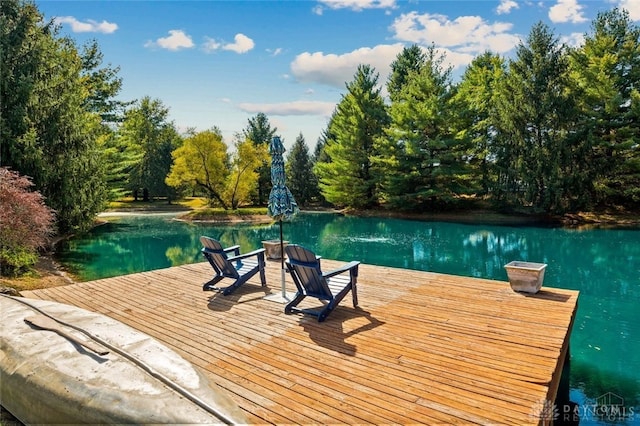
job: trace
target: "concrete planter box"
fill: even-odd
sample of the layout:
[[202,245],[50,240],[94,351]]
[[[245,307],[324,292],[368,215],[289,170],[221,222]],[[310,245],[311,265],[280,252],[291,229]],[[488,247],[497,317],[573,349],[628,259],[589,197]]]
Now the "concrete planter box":
[[540,289],[542,285],[547,264],[521,261],[513,261],[504,266],[506,270],[511,287],[515,292],[537,293]]
[[[267,240],[262,242],[264,249],[265,247],[266,255],[267,259],[274,260],[280,260],[282,257],[282,253],[281,249],[280,240]],[[282,249],[288,245],[288,241],[283,241]]]

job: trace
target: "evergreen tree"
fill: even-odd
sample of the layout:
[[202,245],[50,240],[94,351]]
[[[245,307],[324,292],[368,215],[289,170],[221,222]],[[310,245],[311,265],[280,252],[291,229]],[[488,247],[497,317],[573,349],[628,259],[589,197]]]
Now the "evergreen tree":
[[62,232],[90,227],[97,213],[103,208],[106,197],[101,160],[96,141],[101,131],[99,115],[87,109],[90,94],[84,76],[83,59],[72,39],[58,36],[58,28],[51,23],[43,23],[41,14],[33,4],[9,0],[0,2],[0,52],[3,64],[0,87],[1,109],[0,113],[1,163],[33,179],[36,189],[42,193],[49,207],[56,211],[58,230]]
[[373,174],[371,158],[374,154],[374,139],[380,135],[389,118],[378,85],[378,75],[370,65],[359,65],[353,81],[347,84],[348,93],[342,97],[332,118],[329,129],[332,139],[328,140],[324,149],[331,162],[320,162],[315,165],[322,192],[327,201],[340,206],[363,208],[371,207],[377,203],[376,185],[377,177]]
[[36,73],[43,55],[41,44],[46,37],[53,37],[51,25],[42,26],[42,17],[34,4],[23,5],[19,0],[0,1],[0,58],[2,62],[2,69],[0,75],[0,141],[0,166],[8,165],[18,171],[24,169],[27,173],[31,173],[23,158],[25,156],[36,156],[36,153],[29,153],[30,149],[20,141],[29,130],[30,126],[27,111],[29,102],[32,98],[36,83]]
[[466,177],[465,151],[467,147],[464,140],[458,137],[455,130],[455,116],[452,106],[451,68],[443,69],[442,64],[444,57],[436,55],[435,49],[430,47],[425,64],[418,72],[411,71],[404,86],[390,107],[391,123],[385,131],[385,135],[376,140],[379,155],[374,159],[379,175],[385,176],[381,183],[381,195],[388,207],[402,209],[423,209],[436,205],[443,206],[452,203],[458,195],[466,191],[463,184]]
[[155,197],[166,196],[170,202],[174,195],[173,189],[166,184],[165,180],[172,164],[172,152],[181,145],[182,141],[175,128],[173,123],[168,121],[168,110],[159,99],[153,100],[147,96],[127,111],[120,132],[121,142],[132,157],[138,160],[133,164],[129,174],[129,188],[137,196],[140,190],[145,201],[151,200]]
[[568,94],[569,85],[567,56],[564,48],[544,24],[538,23],[533,27],[525,45],[521,43],[518,47],[516,60],[510,61],[508,74],[498,100],[499,141],[497,149],[497,161],[500,172],[498,194],[523,206],[529,206],[545,212],[561,212],[566,210],[571,202],[568,182],[572,180],[575,173],[573,169],[577,162],[575,145],[579,142],[575,132],[576,110],[573,99]]
[[474,169],[474,173],[479,181],[480,195],[487,195],[495,183],[494,152],[496,129],[494,122],[496,116],[495,109],[496,102],[495,98],[502,80],[506,72],[506,67],[503,59],[499,56],[488,51],[473,60],[466,70],[458,87],[454,100],[461,122],[461,129],[466,129],[467,135],[471,143],[471,150],[467,161]]
[[581,120],[579,124],[584,142],[585,162],[589,166],[584,175],[584,181],[594,184],[581,193],[581,197],[592,196],[585,201],[619,205],[640,206],[640,127],[640,32],[640,28],[632,23],[627,12],[615,9],[600,13],[592,25],[592,32],[586,35],[584,45],[571,53],[572,78],[577,83],[573,93],[580,102]]
[[82,61],[82,74],[85,86],[89,94],[85,102],[85,109],[100,115],[103,124],[118,123],[122,121],[124,110],[133,102],[125,102],[115,99],[122,89],[122,79],[117,75],[121,68],[108,65],[102,68],[103,56],[96,41],[94,40],[84,46],[81,53]]
[[142,151],[138,145],[130,144],[120,131],[109,131],[102,134],[98,140],[103,161],[106,169],[105,176],[105,183],[107,188],[109,200],[118,200],[131,194],[131,172],[138,163],[142,161]]
[[[258,113],[257,115],[249,119],[247,127],[242,132],[243,136],[257,145],[265,145],[268,147],[272,139],[275,135],[277,131],[276,127],[272,128],[268,119],[264,113]],[[268,159],[260,167],[258,171],[259,176],[258,179],[257,196],[256,203],[259,205],[265,205],[268,200],[269,193],[271,189],[270,166]]]
[[327,140],[326,132],[326,128],[318,139],[314,148],[314,154],[313,152],[312,162],[316,163],[316,162],[324,160],[324,149],[326,145]]
[[397,99],[399,94],[408,82],[410,78],[410,73],[417,73],[426,65],[427,57],[420,46],[414,44],[409,47],[405,47],[402,51],[391,64],[391,73],[388,78],[387,87],[392,102]]
[[287,158],[286,166],[287,174],[287,185],[294,197],[298,205],[305,206],[312,200],[313,194],[318,191],[314,186],[316,182],[312,169],[312,164],[308,148],[302,133],[300,133],[295,142]]
[[136,161],[128,155],[126,147],[119,143],[121,140],[116,133],[117,125],[122,122],[125,109],[133,102],[125,102],[115,99],[122,87],[122,79],[118,77],[119,67],[102,66],[103,56],[95,39],[83,46],[82,55],[83,69],[82,73],[84,84],[88,93],[85,105],[86,110],[99,115],[102,123],[100,134],[97,139],[98,148],[102,155],[101,162],[104,167],[104,176],[109,199],[114,200],[125,196],[127,191],[125,185],[127,178],[127,172]]
[[[314,149],[313,160],[314,165],[320,163],[327,163],[331,161],[325,149],[328,144],[333,140],[335,140],[335,135],[331,131],[333,126],[334,118],[337,113],[337,109],[335,109],[332,114],[328,122],[327,126],[322,132],[320,136],[317,141],[316,145]],[[317,173],[314,168],[314,174],[318,174]]]
[[316,171],[316,164],[322,160],[324,156],[324,149],[325,143],[322,136],[317,140],[311,160],[312,179],[313,181],[310,187],[312,191],[310,195],[312,200],[319,203],[323,205],[326,204],[326,201],[320,190],[319,185],[319,180]]

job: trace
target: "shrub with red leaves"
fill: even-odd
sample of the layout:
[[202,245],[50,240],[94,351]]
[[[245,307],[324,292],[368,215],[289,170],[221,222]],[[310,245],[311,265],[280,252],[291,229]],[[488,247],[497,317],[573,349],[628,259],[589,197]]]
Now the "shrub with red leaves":
[[0,171],[0,274],[16,275],[24,272],[37,261],[38,249],[46,247],[54,233],[54,226],[55,212],[44,204],[44,198],[39,192],[29,190],[33,185],[29,178],[22,176],[18,173],[3,167]]

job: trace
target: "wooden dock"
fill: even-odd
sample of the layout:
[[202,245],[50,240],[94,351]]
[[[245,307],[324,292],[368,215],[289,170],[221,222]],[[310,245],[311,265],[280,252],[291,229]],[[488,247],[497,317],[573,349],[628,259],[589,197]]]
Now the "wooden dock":
[[[578,292],[545,287],[533,297],[514,292],[503,282],[361,264],[358,285],[360,308],[355,310],[348,295],[324,323],[317,323],[315,318],[283,314],[283,304],[263,299],[265,295],[280,292],[280,262],[267,262],[267,287],[261,287],[256,276],[230,296],[202,291],[202,286],[213,274],[207,262],[22,293],[27,297],[52,300],[103,313],[157,338],[206,371],[244,409],[253,424],[441,424],[445,423],[484,424],[545,424],[537,414],[545,400],[554,401],[577,307]],[[324,271],[342,263],[323,259]],[[288,290],[294,290],[291,278],[287,276]]]

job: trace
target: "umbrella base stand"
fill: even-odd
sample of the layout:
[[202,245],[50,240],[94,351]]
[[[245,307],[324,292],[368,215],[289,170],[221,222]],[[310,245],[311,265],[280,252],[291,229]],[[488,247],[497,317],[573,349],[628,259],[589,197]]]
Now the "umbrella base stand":
[[284,268],[281,272],[281,280],[282,288],[281,292],[277,293],[270,294],[263,297],[263,299],[279,303],[289,303],[295,298],[296,294],[295,292],[287,292],[285,286],[285,273]]
[[291,302],[295,297],[296,293],[294,292],[285,292],[284,296],[282,293],[278,292],[279,293],[270,294],[266,296],[263,297],[263,299],[274,302],[285,304]]

